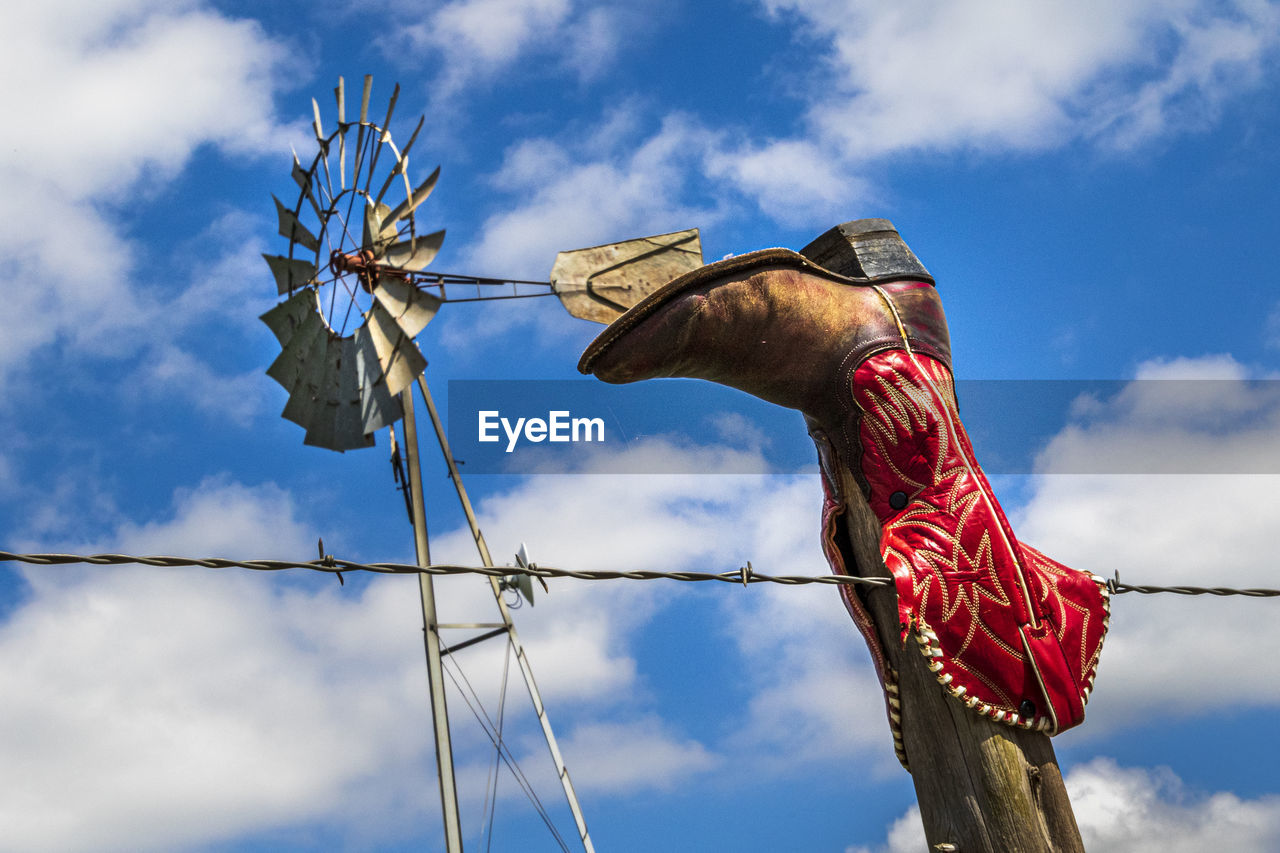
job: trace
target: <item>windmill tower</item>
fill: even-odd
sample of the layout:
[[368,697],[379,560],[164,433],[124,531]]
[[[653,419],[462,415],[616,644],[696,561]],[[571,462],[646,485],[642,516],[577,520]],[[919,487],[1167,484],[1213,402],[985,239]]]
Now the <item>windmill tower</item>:
[[[437,184],[439,168],[417,185],[410,181],[409,155],[425,121],[421,116],[404,147],[395,145],[389,130],[400,91],[396,85],[381,125],[369,120],[372,77],[365,76],[357,118],[348,119],[344,80],[335,88],[336,123],[327,131],[318,103],[313,99],[313,128],[318,151],[306,166],[294,153],[291,175],[299,190],[292,206],[274,197],[280,235],[289,241],[286,255],[264,255],[283,301],[261,316],[283,348],[266,372],[290,393],[282,416],[305,429],[304,443],[341,452],[373,446],[376,432],[386,427],[396,449],[396,423],[402,423],[406,487],[419,566],[430,564],[414,395],[418,388],[483,565],[494,565],[454,459],[425,377],[426,360],[413,340],[446,302],[470,302],[555,295],[575,317],[607,324],[659,286],[703,263],[697,229],[558,254],[549,282],[499,279],[427,271],[443,242],[444,230],[419,235],[416,212]],[[433,578],[424,572],[419,580],[446,850],[461,853],[462,838],[444,681],[443,658],[467,646],[505,636],[521,670],[585,852],[594,849],[568,772],[503,592],[515,587],[532,602],[528,576],[488,580],[501,621],[444,625],[438,620]],[[482,631],[451,645],[442,642],[442,630]],[[529,565],[523,545],[517,562]]]

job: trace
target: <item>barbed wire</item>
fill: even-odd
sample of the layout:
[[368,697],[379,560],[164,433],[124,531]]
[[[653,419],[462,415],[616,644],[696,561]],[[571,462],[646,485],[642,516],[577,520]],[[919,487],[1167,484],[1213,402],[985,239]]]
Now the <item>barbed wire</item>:
[[[767,583],[795,586],[811,584],[885,586],[892,584],[891,579],[833,574],[816,576],[798,575],[769,575],[756,572],[750,562],[737,570],[718,573],[683,571],[619,570],[572,570],[535,564],[524,566],[470,566],[447,564],[416,565],[390,562],[360,563],[327,555],[314,561],[252,560],[111,554],[79,555],[55,553],[16,553],[0,551],[0,562],[20,562],[38,565],[90,564],[95,565],[143,565],[165,567],[239,568],[258,571],[309,570],[341,575],[345,572],[365,572],[402,575],[449,575],[472,574],[502,578],[514,575],[525,575],[540,579],[567,578],[586,580],[671,580],[689,582],[717,581],[742,584]],[[1237,596],[1263,598],[1280,597],[1280,589],[1146,585],[1121,582],[1117,574],[1105,584],[1112,594],[1136,593],[1146,595],[1165,593],[1188,596]]]
[[716,573],[683,571],[669,572],[642,570],[625,571],[609,570],[572,570],[534,564],[527,566],[470,566],[447,564],[418,565],[385,562],[365,564],[328,556],[316,560],[303,562],[272,560],[234,560],[219,558],[203,559],[167,556],[142,556],[114,554],[78,555],[52,553],[44,554],[22,554],[0,551],[0,562],[14,561],[40,565],[84,564],[103,565],[135,564],[166,567],[240,568],[259,571],[277,571],[293,569],[305,569],[336,574],[361,571],[385,574],[418,574],[443,575],[476,574],[500,578],[515,575],[526,575],[537,578],[571,578],[585,580],[671,580],[692,582],[713,581],[748,584],[765,582],[786,585],[827,584],[861,584],[871,586],[886,586],[892,582],[886,578],[866,578],[842,575],[802,576],[788,575],[778,576],[756,573],[750,563],[735,571]]
[[1263,598],[1280,597],[1280,589],[1248,588],[1242,589],[1222,587],[1166,586],[1139,585],[1113,581],[1108,581],[1108,588],[1114,593],[1136,593],[1146,595],[1166,593],[1189,596],[1238,596]]

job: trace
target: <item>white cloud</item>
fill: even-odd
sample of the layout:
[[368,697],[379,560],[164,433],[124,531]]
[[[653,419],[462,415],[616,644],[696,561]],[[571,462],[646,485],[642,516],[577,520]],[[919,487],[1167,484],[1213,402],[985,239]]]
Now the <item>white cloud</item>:
[[[1228,354],[1215,354],[1198,357],[1190,357],[1158,358],[1149,360],[1140,364],[1135,372],[1135,380],[1224,380],[1240,382],[1248,378],[1248,370]],[[1150,386],[1142,390],[1150,393]]]
[[[1275,850],[1280,843],[1280,797],[1272,795],[1249,800],[1225,791],[1205,796],[1194,794],[1168,768],[1121,768],[1108,758],[1099,758],[1071,769],[1065,781],[1085,848],[1093,853],[1165,853],[1188,853],[1216,849],[1253,853]],[[926,846],[918,808],[914,806],[890,826],[885,845],[873,848],[849,847],[846,853],[904,853],[921,850]]]
[[1013,4],[999,0],[970,0],[941,7],[923,0],[889,5],[852,0],[761,0],[771,16],[797,15],[805,22],[809,36],[828,48],[826,78],[809,115],[814,129],[855,162],[910,149],[1040,149],[1076,139],[1099,140],[1122,147],[1138,144],[1162,133],[1200,126],[1220,101],[1254,80],[1280,34],[1276,7],[1247,0],[1225,5],[1192,0]]
[[[731,569],[751,558],[752,544],[760,535],[748,521],[750,504],[767,499],[776,480],[768,477],[663,474],[611,477],[593,460],[588,476],[533,476],[511,491],[489,497],[480,508],[480,523],[497,562],[509,562],[523,541],[537,563],[568,568],[627,570],[635,569],[716,571]],[[572,701],[619,702],[643,689],[636,681],[636,665],[630,639],[660,607],[690,592],[683,585],[671,583],[553,581],[550,596],[539,596],[536,607],[520,612],[520,633],[531,647],[539,683],[545,693]],[[485,606],[488,592],[465,579],[442,578],[442,619],[459,620]],[[432,541],[434,560],[474,561],[474,548],[467,530],[456,530]],[[669,458],[715,451],[707,448],[667,448],[657,451]],[[637,471],[635,463],[623,458],[612,462]],[[741,463],[733,457],[725,465]]]
[[474,55],[477,63],[488,64],[510,61],[530,42],[553,31],[565,21],[572,8],[571,0],[455,0],[437,10],[431,20],[432,38],[442,45],[448,44],[457,45],[457,49]]
[[492,182],[524,201],[518,208],[491,216],[484,225],[482,239],[470,250],[466,263],[505,271],[505,275],[546,276],[557,251],[594,245],[706,224],[717,218],[714,210],[689,205],[681,200],[692,170],[698,169],[701,153],[709,148],[714,136],[687,116],[669,115],[658,130],[632,147],[627,119],[615,115],[604,123],[605,132],[597,133],[589,146],[600,152],[594,155],[578,146],[566,147],[547,139],[527,140],[510,148]]
[[[1038,464],[1045,473],[1015,524],[1019,537],[1072,566],[1107,576],[1118,570],[1123,581],[1140,584],[1251,587],[1280,587],[1280,574],[1268,558],[1274,531],[1280,523],[1274,499],[1277,475],[1248,471],[1275,471],[1280,455],[1280,397],[1269,383],[1248,384],[1230,379],[1191,382],[1147,380],[1130,384],[1111,399],[1086,401],[1078,418],[1051,441]],[[1196,714],[1220,709],[1280,705],[1280,689],[1272,678],[1258,678],[1259,657],[1242,649],[1262,649],[1280,643],[1280,628],[1260,610],[1258,599],[1125,595],[1114,598],[1112,622],[1083,736],[1151,715]],[[1138,373],[1146,377],[1240,375],[1241,367],[1227,358],[1146,364]],[[1087,470],[1134,470],[1136,461],[1167,474],[1092,474],[1054,473]],[[1189,473],[1185,471],[1219,471],[1243,473]]]
[[259,370],[233,375],[218,373],[207,363],[180,347],[170,344],[161,344],[151,349],[142,364],[136,377],[142,390],[163,398],[188,401],[198,410],[243,426],[248,426],[261,409],[266,390]]
[[667,790],[688,784],[691,778],[714,768],[720,762],[701,743],[673,735],[662,721],[654,716],[631,722],[599,721],[576,726],[571,736],[561,744],[564,754],[572,759],[571,772],[576,785],[595,794],[606,792],[633,793],[646,789]]
[[[1081,141],[1106,148],[1129,149],[1168,135],[1201,129],[1216,119],[1221,103],[1255,84],[1280,40],[1280,10],[1257,0],[1088,0],[1011,4],[1005,0],[966,0],[939,6],[926,0],[883,5],[868,0],[759,0],[766,15],[790,26],[801,42],[808,77],[800,120],[787,119],[791,134],[720,123],[713,132],[689,115],[667,114],[662,131],[644,140],[627,140],[607,155],[588,155],[576,143],[554,144],[545,139],[523,141],[508,151],[502,178],[538,161],[531,198],[488,221],[476,257],[503,274],[527,268],[534,248],[591,244],[563,237],[607,230],[621,220],[636,221],[655,209],[690,206],[682,200],[690,196],[681,182],[699,174],[719,184],[719,198],[751,198],[765,214],[788,227],[817,227],[855,206],[879,200],[872,171],[893,156],[908,152],[1038,152]],[[444,57],[432,97],[451,98],[467,87],[496,80],[520,61],[542,60],[597,78],[622,48],[651,25],[624,6],[593,6],[590,10],[568,0],[454,0],[405,30],[416,51],[428,48]],[[656,195],[638,194],[630,155],[676,140],[686,156],[666,162]],[[526,261],[524,267],[501,266],[501,261]]]
[[[901,772],[893,752],[882,692],[862,638],[844,608],[834,586],[787,587],[767,585],[755,588],[750,594],[725,594],[725,634],[731,637],[743,661],[741,677],[750,690],[749,709],[731,740],[733,753],[758,766],[761,775],[775,778],[794,773],[799,764],[814,762],[860,760],[876,775]],[[830,571],[820,550],[818,532],[822,498],[821,486],[816,475],[774,480],[767,495],[760,496],[747,511],[746,518],[769,519],[752,536],[750,557],[757,572],[822,576]]]
[[263,379],[261,365],[241,373],[217,369],[205,356],[211,351],[221,357],[234,339],[268,339],[268,331],[258,317],[274,305],[274,283],[262,258],[264,221],[240,212],[230,212],[216,219],[196,235],[172,248],[172,271],[189,283],[175,293],[150,291],[132,321],[142,324],[145,317],[145,328],[131,334],[140,354],[120,387],[122,394],[162,401],[186,401],[194,409],[226,423],[246,427],[262,412],[270,384]]
[[[593,130],[564,143],[548,138],[527,139],[510,147],[491,183],[512,198],[513,207],[490,217],[482,226],[482,235],[463,263],[503,274],[539,278],[549,273],[555,252],[692,227],[711,228],[727,217],[742,197],[755,200],[768,216],[791,225],[816,227],[846,213],[850,204],[870,192],[862,181],[809,140],[782,139],[758,145],[735,141],[732,133],[710,129],[693,115],[667,113],[654,133],[642,131],[643,105],[629,102],[605,115]],[[703,199],[691,200],[702,184]]]
[[[706,430],[749,451],[717,445],[682,447],[658,441],[597,459],[584,455],[583,467],[597,477],[533,477],[517,490],[486,501],[481,524],[499,561],[526,540],[539,563],[571,568],[727,571],[751,561],[757,572],[823,575],[829,571],[820,551],[818,532],[822,492],[816,476],[714,476],[714,470],[732,471],[767,470],[759,454],[766,437],[734,417],[710,418]],[[779,587],[765,584],[745,589],[714,587],[710,606],[718,629],[697,641],[731,646],[725,678],[741,698],[725,704],[723,714],[737,721],[731,731],[705,745],[738,773],[785,779],[827,762],[866,761],[875,777],[899,773],[884,709],[883,695],[861,638],[831,586]],[[520,614],[521,631],[536,648],[533,661],[548,695],[588,703],[635,701],[644,696],[643,663],[632,639],[654,611],[692,593],[678,584],[552,582],[552,594]],[[433,544],[433,553],[464,561],[471,546],[468,535],[455,533]],[[709,474],[601,477],[606,471],[674,471],[695,469]],[[604,659],[600,650],[625,651]]]
[[[425,786],[425,725],[404,726],[405,708],[424,709],[418,615],[401,579],[385,579],[357,594],[332,586],[311,592],[243,572],[188,568],[28,568],[29,596],[0,629],[0,687],[7,698],[0,710],[0,745],[9,769],[0,782],[0,821],[5,827],[4,849],[172,849],[310,820],[360,828],[365,837],[402,832],[416,804],[413,788]],[[150,553],[292,556],[309,553],[314,541],[287,494],[272,486],[251,487],[216,479],[177,495],[171,518],[119,526],[110,546]]]
[[757,145],[750,145],[731,151],[712,151],[708,157],[707,172],[710,178],[723,178],[745,195],[754,199],[762,212],[781,223],[795,227],[816,226],[847,214],[850,209],[870,200],[871,190],[864,180],[849,173],[847,164],[808,139],[784,139]]
[[6,113],[25,118],[0,129],[0,146],[6,166],[35,178],[75,200],[124,190],[149,169],[158,170],[157,178],[172,173],[184,164],[195,146],[211,142],[232,151],[255,152],[281,141],[271,102],[278,66],[286,57],[282,47],[268,39],[256,22],[230,19],[205,8],[201,2],[167,3],[156,0],[120,0],[94,4],[91,11],[75,1],[27,4],[13,11],[0,67],[7,79],[24,80],[23,86],[8,87],[2,101]]
[[[695,227],[712,227],[723,215],[714,203],[698,204],[687,202],[692,178],[701,168],[701,161],[717,137],[688,116],[668,115],[657,131],[637,141],[637,121],[630,104],[611,112],[595,130],[571,145],[544,138],[525,140],[509,148],[491,183],[512,198],[512,205],[484,221],[480,236],[467,251],[459,266],[485,274],[543,280],[548,277],[558,252]],[[443,334],[442,343],[454,350],[470,349],[522,325],[533,325],[537,333],[530,338],[546,345],[580,333],[584,324],[569,317],[558,304],[536,306],[515,299],[511,305],[488,305],[482,321],[456,322]]]
[[28,363],[34,349],[54,343],[116,354],[132,351],[156,306],[130,280],[137,273],[135,249],[116,224],[110,211],[126,204],[143,205],[207,143],[237,154],[282,146],[286,133],[275,121],[271,102],[286,53],[253,22],[223,17],[197,2],[173,3],[119,0],[92,4],[61,2],[24,4],[10,15],[0,56],[0,75],[23,84],[6,87],[0,98],[5,114],[22,118],[0,127],[0,178],[6,189],[0,204],[0,250],[10,259],[2,281],[10,311],[25,322],[11,325],[0,346],[0,377]]
[[1248,383],[1245,367],[1226,355],[1149,361],[1138,367],[1137,379],[1106,399],[1087,393],[1073,401],[1071,421],[1049,441],[1036,460],[1036,471],[1058,474],[1280,474],[1280,444],[1275,427],[1280,426],[1280,389],[1275,382]]
[[1255,84],[1280,41],[1280,11],[1273,4],[1243,0],[1223,5],[1203,0],[1149,0],[1013,3],[1002,0],[970,0],[942,5],[922,0],[891,4],[854,0],[759,0],[772,20],[791,24],[806,47],[810,67],[804,117],[793,135],[706,146],[705,174],[755,201],[766,215],[789,227],[817,227],[859,203],[879,200],[869,177],[886,160],[904,153],[1042,151],[1081,141],[1111,149],[1130,149],[1167,135],[1202,129],[1216,119],[1222,102]]
[[[511,147],[494,183],[514,195],[515,207],[488,220],[472,259],[482,259],[504,274],[542,275],[549,249],[614,240],[625,226],[685,212],[708,225],[742,196],[754,201],[765,214],[790,228],[817,227],[878,196],[868,177],[890,157],[906,152],[1045,150],[1080,141],[1127,149],[1166,135],[1200,128],[1215,119],[1219,103],[1254,84],[1280,39],[1280,12],[1272,5],[1242,0],[1224,7],[1197,0],[1019,4],[992,0],[967,0],[942,6],[922,0],[889,5],[849,0],[761,0],[768,15],[791,24],[814,44],[813,95],[795,133],[761,139],[732,126],[710,129],[690,115],[668,114],[659,133],[637,139],[634,130],[605,151],[544,139],[526,140]],[[492,38],[511,30],[523,51],[550,34],[535,32],[518,14]],[[717,183],[712,202],[693,207],[687,182],[698,175]],[[604,129],[617,125],[619,110],[601,120]]]
[[207,478],[194,488],[180,489],[174,493],[172,517],[140,523],[126,521],[118,526],[111,544],[129,553],[146,554],[180,553],[241,558],[297,559],[301,555],[310,555],[315,547],[313,537],[297,517],[297,510],[290,495],[275,485],[246,486],[223,476]]
[[584,14],[568,28],[563,44],[566,63],[575,70],[583,81],[590,81],[602,75],[624,50],[628,37],[634,38],[635,33],[644,26],[645,14],[618,7],[598,6],[585,10]]
[[1271,795],[1248,800],[1226,791],[1200,797],[1187,790],[1179,778],[1168,769],[1121,768],[1109,759],[1101,758],[1074,768],[1065,780],[1085,845],[1089,851],[1139,853],[1190,853],[1212,849],[1239,851],[1270,851],[1280,846],[1280,796]]
[[[516,490],[485,501],[480,522],[499,562],[525,541],[538,563],[568,568],[730,571],[750,560],[756,571],[773,574],[825,574],[828,570],[818,544],[821,488],[814,476],[602,475],[532,477]],[[721,713],[738,721],[732,730],[690,752],[737,768],[735,772],[786,777],[820,763],[871,758],[876,773],[897,772],[881,692],[861,638],[831,587],[775,587],[767,585],[725,589],[717,584],[708,617],[720,626],[708,636],[690,635],[690,642],[730,646],[725,668],[705,675],[725,678],[729,687]],[[572,703],[604,713],[617,706],[653,708],[635,638],[657,611],[695,593],[685,583],[581,582],[558,580],[534,608],[520,611],[519,625],[554,720]],[[473,545],[460,530],[432,542],[435,559],[466,560]],[[446,596],[458,609],[448,619],[474,619],[485,595],[479,591],[461,608],[463,580],[451,581]],[[593,765],[604,758],[593,745],[588,755],[574,753],[584,743],[573,736],[563,750],[576,779],[578,759]],[[664,455],[699,454],[701,466],[722,447],[667,448]],[[726,470],[743,471],[741,458],[726,453],[721,458]],[[635,784],[662,776],[647,763]],[[501,651],[494,648],[484,666],[498,672]],[[674,761],[666,772],[675,777],[695,769]],[[663,730],[660,742],[689,740]],[[639,470],[633,460],[614,461],[626,471]],[[595,718],[575,711],[575,726]],[[664,762],[676,752],[654,747]]]
[[928,849],[918,806],[912,806],[907,812],[893,822],[887,833],[886,844],[872,848],[861,846],[851,846],[846,848],[845,853],[915,853],[923,849]]
[[[428,51],[439,57],[439,73],[427,93],[438,107],[470,88],[490,84],[519,61],[535,61],[572,70],[584,81],[597,77],[616,59],[625,43],[621,37],[625,26],[633,33],[637,30],[637,16],[627,7],[580,3],[569,0],[453,0],[424,11],[419,4],[407,6],[400,12],[401,22],[391,45],[407,43],[416,54]],[[414,23],[403,24],[405,17]]]

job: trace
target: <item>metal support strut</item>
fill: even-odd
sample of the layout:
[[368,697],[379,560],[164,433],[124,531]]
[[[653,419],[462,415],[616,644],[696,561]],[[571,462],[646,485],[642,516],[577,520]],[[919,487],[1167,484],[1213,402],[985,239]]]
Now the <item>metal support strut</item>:
[[[490,585],[512,647],[517,659],[575,822],[585,853],[595,853],[590,839],[583,814],[544,706],[527,657],[502,594],[498,579],[490,576]],[[494,564],[451,452],[445,431],[424,376],[419,374],[418,383],[452,481],[484,566],[492,568]],[[410,410],[406,405],[406,428],[410,422]]]
[[[463,853],[459,808],[456,790],[442,663],[441,647],[432,576],[422,573],[419,578],[424,624],[424,633],[442,812],[447,853]],[[400,394],[402,404],[416,555],[419,566],[428,566],[430,561],[412,390],[411,386]]]

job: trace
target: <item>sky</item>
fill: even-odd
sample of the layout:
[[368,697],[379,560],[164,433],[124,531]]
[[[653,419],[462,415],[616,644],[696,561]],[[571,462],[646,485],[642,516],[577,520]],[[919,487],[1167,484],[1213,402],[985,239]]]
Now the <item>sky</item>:
[[[618,3],[565,0],[365,0],[259,3],[188,0],[50,0],[9,8],[0,57],[0,254],[0,549],[311,560],[318,545],[347,560],[411,562],[414,544],[381,431],[375,448],[340,454],[303,445],[303,430],[278,416],[288,397],[265,373],[280,347],[258,316],[278,300],[263,254],[284,252],[270,195],[296,199],[289,149],[312,156],[311,98],[333,124],[332,87],[372,75],[375,114],[400,83],[394,138],[427,117],[408,167],[416,183],[439,164],[441,181],[418,215],[422,229],[449,231],[433,270],[545,280],[559,251],[697,226],[706,261],[775,245],[798,249],[840,221],[888,217],[935,277],[949,318],[962,411],[973,396],[973,440],[1020,537],[1067,565],[1136,583],[1280,587],[1274,556],[1280,415],[1280,292],[1273,266],[1280,254],[1280,3],[1126,0],[1057,2],[790,0]],[[413,578],[217,570],[2,565],[0,576],[0,850],[442,850],[418,596]],[[896,763],[869,655],[831,588],[560,580],[514,614],[598,850],[909,851],[922,844],[910,778]],[[483,530],[499,563],[525,544],[541,564],[579,568],[826,573],[818,542],[820,490],[800,415],[709,386],[676,382],[635,390],[609,414],[622,440],[567,450],[550,472],[462,465]],[[1280,623],[1271,600],[1118,596],[1085,723],[1053,740],[1089,850],[1280,849],[1280,684]],[[469,438],[468,382],[502,379],[534,411],[563,387],[599,326],[569,317],[554,299],[445,305],[419,337],[429,382],[459,444]],[[508,772],[500,774],[492,823],[486,806],[493,750],[454,683],[449,692],[467,849],[560,850]],[[510,748],[563,835],[573,830],[528,699],[512,666],[501,703],[505,647],[493,640],[459,653],[449,672],[493,714],[503,705]],[[478,562],[441,459],[423,445],[431,555],[436,562]],[[464,576],[437,581],[442,619],[489,622],[497,615],[485,581]],[[572,390],[588,415],[614,400],[584,384]]]

